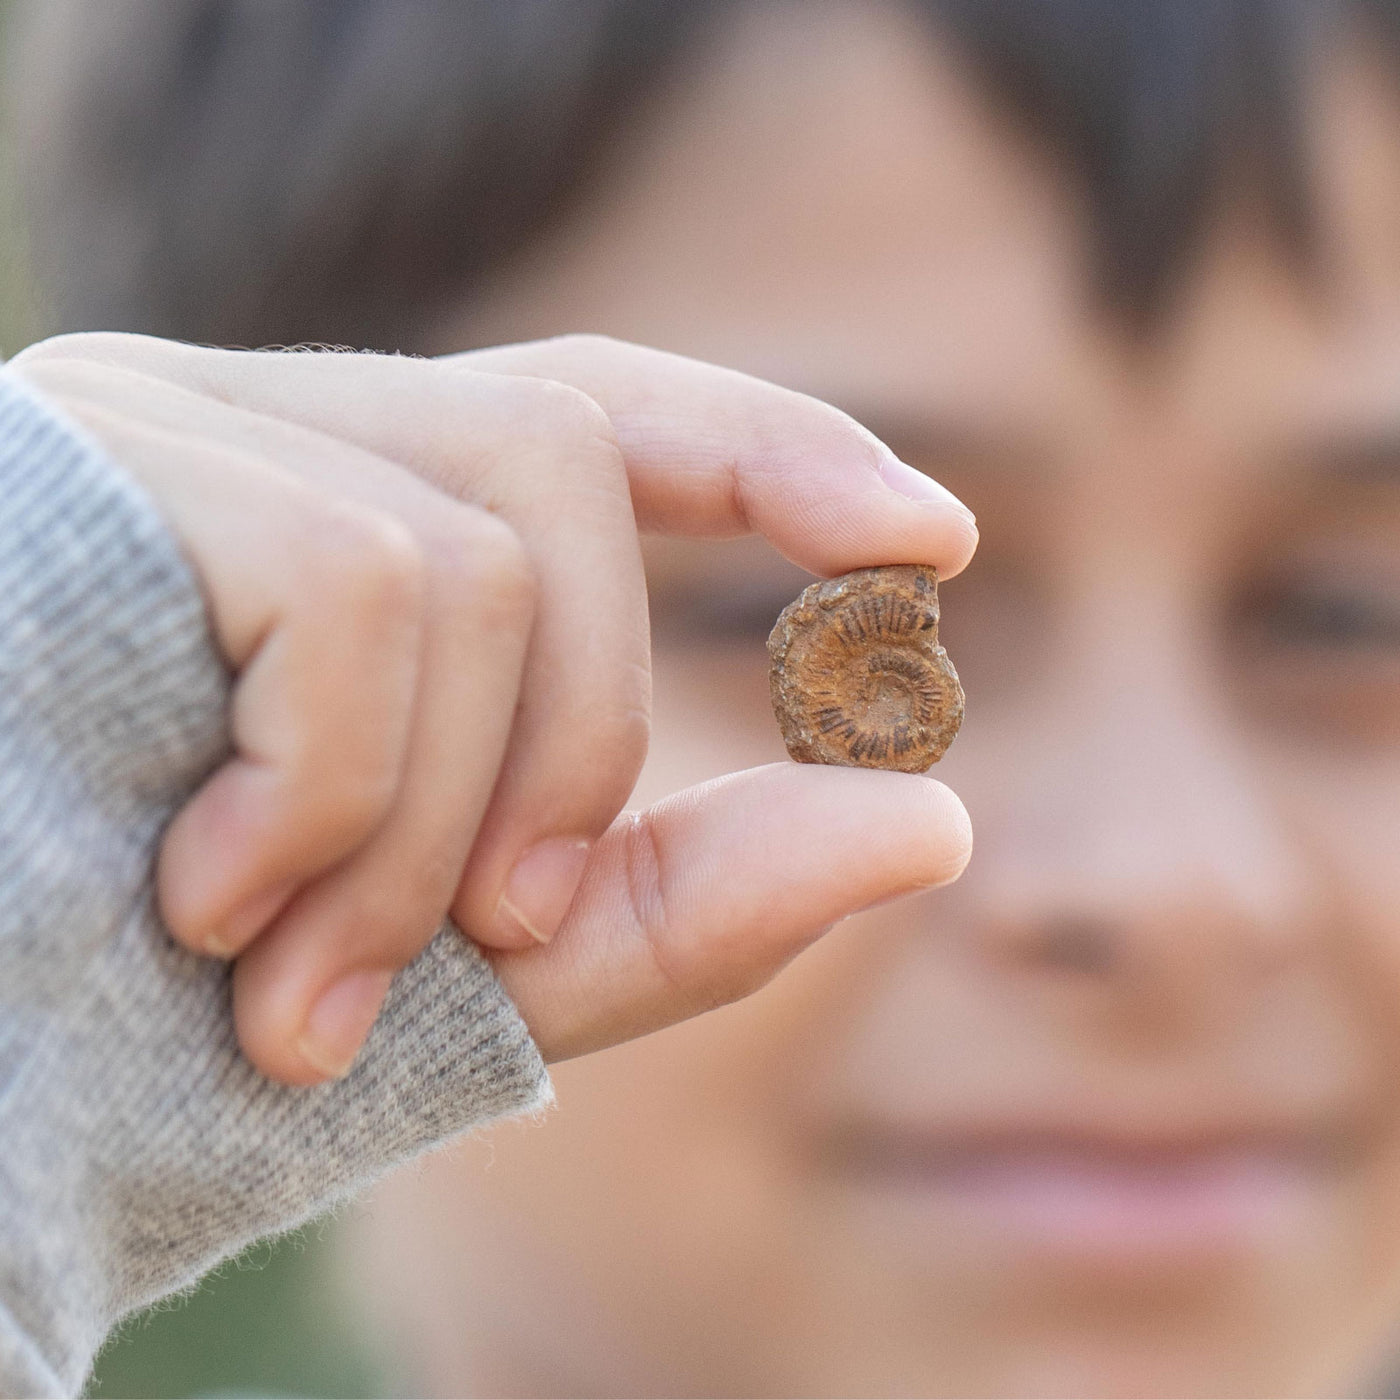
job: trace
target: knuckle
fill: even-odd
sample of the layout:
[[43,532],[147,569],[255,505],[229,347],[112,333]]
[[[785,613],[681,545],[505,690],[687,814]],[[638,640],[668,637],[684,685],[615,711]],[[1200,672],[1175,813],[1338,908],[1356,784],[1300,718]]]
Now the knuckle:
[[122,332],[72,332],[58,335],[33,343],[11,358],[8,363],[13,367],[27,367],[33,364],[58,360],[87,360],[101,362],[113,362],[131,358],[144,337]]
[[423,550],[409,528],[383,513],[338,500],[317,513],[311,528],[310,566],[330,589],[355,623],[377,633],[384,628],[415,624],[422,612],[427,568]]
[[[132,385],[142,379],[142,375],[127,365],[117,363],[110,359],[92,358],[54,352],[37,354],[33,359],[22,361],[17,358],[8,365],[43,392],[57,399],[87,400],[94,405],[112,408],[123,408]],[[75,412],[80,412],[80,404],[69,404]]]
[[330,742],[318,731],[299,735],[300,741],[284,756],[285,809],[298,846],[308,859],[321,860],[330,855],[337,857],[360,845],[380,824],[390,810],[398,792],[401,774],[396,757],[374,744]]
[[583,390],[559,381],[543,378],[517,381],[523,393],[529,396],[529,419],[534,432],[557,450],[561,447],[570,452],[599,453],[621,455],[612,421],[601,405]]
[[355,763],[337,754],[337,762],[317,765],[317,798],[323,814],[322,821],[327,838],[338,848],[357,842],[374,830],[390,809],[398,790],[400,775],[398,765],[384,756],[365,756]]
[[458,504],[445,511],[429,545],[435,581],[449,607],[469,607],[476,616],[486,615],[491,626],[526,627],[533,619],[537,594],[537,580],[526,546],[508,524],[484,509]]
[[[621,462],[621,452],[611,420],[601,405],[583,390],[547,377],[505,374],[483,376],[487,392],[474,404],[471,430],[489,460],[536,454],[562,455],[587,462]],[[435,364],[435,374],[426,376],[418,387],[424,395],[423,425],[416,442],[404,450],[403,459],[410,469],[440,485],[458,498],[476,497],[481,479],[479,454],[463,453],[461,371]]]
[[626,886],[634,927],[663,983],[692,1014],[723,1006],[750,994],[771,977],[776,968],[759,968],[750,954],[750,930],[739,925],[718,936],[712,929],[700,944],[686,937],[674,909],[674,896],[667,886],[666,871],[669,864],[658,823],[648,814],[635,814],[625,829],[622,853]]
[[450,891],[450,882],[445,886],[441,874],[414,878],[410,869],[410,883],[405,887],[399,879],[357,882],[345,885],[339,892],[338,943],[344,954],[384,965],[400,966],[412,960],[441,928]]

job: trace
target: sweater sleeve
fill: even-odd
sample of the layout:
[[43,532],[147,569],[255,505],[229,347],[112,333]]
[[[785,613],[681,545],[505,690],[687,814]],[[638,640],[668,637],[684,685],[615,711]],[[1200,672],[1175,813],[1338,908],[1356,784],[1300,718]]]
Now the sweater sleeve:
[[398,978],[357,1064],[344,1080],[303,1090],[263,1079],[237,1050],[226,967],[181,950],[163,929],[153,904],[152,859],[165,822],[226,754],[228,677],[210,641],[196,582],[149,500],[93,443],[11,372],[0,370],[0,1394],[75,1395],[107,1330],[125,1314],[183,1286],[257,1237],[292,1227],[414,1154],[502,1115],[542,1109],[552,1096],[546,1071],[524,1025],[480,953],[449,924]]

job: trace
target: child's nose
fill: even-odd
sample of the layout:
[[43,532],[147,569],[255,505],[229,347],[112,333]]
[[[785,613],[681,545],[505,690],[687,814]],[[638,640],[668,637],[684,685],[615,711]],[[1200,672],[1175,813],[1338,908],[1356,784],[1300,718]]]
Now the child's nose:
[[976,735],[1000,780],[983,784],[969,772],[964,784],[978,840],[966,891],[989,950],[1050,968],[1219,992],[1297,955],[1318,923],[1321,879],[1272,792],[1267,764],[1234,721],[1208,646],[1210,630],[1193,622],[1189,599],[1164,584],[1109,602],[1085,600],[1020,714]]

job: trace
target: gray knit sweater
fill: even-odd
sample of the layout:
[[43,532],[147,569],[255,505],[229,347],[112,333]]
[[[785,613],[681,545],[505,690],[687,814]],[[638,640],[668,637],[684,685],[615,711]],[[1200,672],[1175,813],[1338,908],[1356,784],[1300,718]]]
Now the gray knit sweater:
[[478,951],[449,926],[397,980],[364,1052],[346,1080],[311,1089],[287,1089],[258,1076],[236,1048],[225,967],[177,948],[152,907],[152,860],[163,825],[225,753],[228,677],[209,640],[199,588],[151,504],[96,446],[6,371],[0,370],[0,1394],[76,1394],[108,1329],[126,1313],[184,1285],[255,1238],[299,1223],[411,1155],[500,1115],[541,1108],[552,1096],[546,1072],[525,1027]]

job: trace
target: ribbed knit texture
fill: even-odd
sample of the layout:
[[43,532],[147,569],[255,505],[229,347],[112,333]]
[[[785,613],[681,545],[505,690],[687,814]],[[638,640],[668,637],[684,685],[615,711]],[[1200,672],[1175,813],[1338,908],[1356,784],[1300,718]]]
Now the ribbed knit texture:
[[524,1025],[480,954],[449,925],[395,982],[381,1018],[349,1077],[314,1089],[284,1088],[261,1077],[237,1051],[225,967],[177,948],[154,911],[151,874],[160,831],[227,751],[228,676],[212,646],[196,581],[149,500],[100,450],[10,371],[0,369],[0,1394],[75,1395],[106,1332],[124,1315],[181,1286],[259,1236],[293,1227],[419,1151],[505,1114],[541,1109],[552,1097],[546,1071]]

